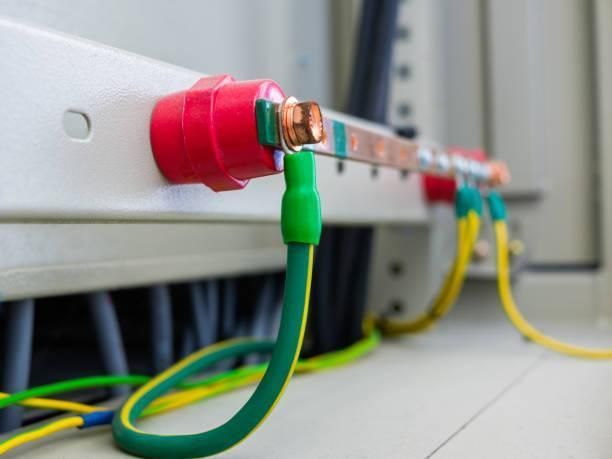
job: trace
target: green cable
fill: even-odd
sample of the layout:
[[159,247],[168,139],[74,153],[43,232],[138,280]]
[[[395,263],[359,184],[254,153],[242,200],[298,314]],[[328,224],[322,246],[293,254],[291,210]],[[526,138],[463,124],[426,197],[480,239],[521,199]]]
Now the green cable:
[[[149,381],[151,377],[142,375],[108,375],[72,379],[35,387],[19,392],[14,393],[7,397],[0,399],[0,409],[17,404],[31,398],[52,396],[78,390],[121,385],[139,386]],[[295,371],[314,371],[342,365],[355,360],[374,349],[380,343],[380,333],[375,329],[362,340],[347,348],[313,357],[299,360]],[[219,383],[225,384],[237,379],[241,379],[266,370],[267,362],[233,369],[214,375],[191,381],[184,381],[176,386],[182,389],[189,389],[208,386]],[[272,341],[253,341],[251,346],[241,346],[242,352],[241,357],[250,353],[270,353],[276,344]]]
[[370,352],[380,344],[381,338],[381,332],[374,328],[365,338],[345,349],[334,351],[307,359],[302,360],[298,364],[298,370],[303,372],[306,371],[317,371],[343,365],[351,362]]
[[[72,379],[35,387],[11,394],[11,395],[0,399],[0,410],[32,398],[47,397],[79,390],[103,387],[111,387],[121,385],[140,386],[151,380],[151,377],[143,375],[104,375]],[[235,370],[231,370],[226,372],[194,381],[179,383],[178,388],[185,389],[211,385],[230,377]],[[273,347],[274,343],[269,341],[259,341],[249,340],[248,343],[241,346],[241,351],[246,354],[255,353],[262,353],[269,352]]]
[[[140,386],[151,380],[151,377],[143,375],[106,375],[102,376],[97,376],[77,378],[35,387],[11,394],[11,395],[0,399],[0,410],[32,398],[45,397],[86,389],[102,387],[106,388],[121,385]],[[240,369],[225,372],[193,381],[179,383],[178,387],[182,389],[187,389],[211,385],[232,376],[233,373]],[[242,347],[243,351],[247,353],[265,353],[271,351],[274,345],[272,341],[250,341],[251,346]]]
[[167,370],[142,387],[126,401],[113,420],[113,433],[115,440],[121,448],[132,454],[153,458],[187,458],[207,456],[222,452],[241,442],[265,420],[280,398],[294,370],[301,347],[307,316],[314,249],[313,245],[318,244],[321,230],[320,202],[316,188],[314,156],[312,152],[302,152],[285,156],[285,172],[286,190],[282,201],[281,226],[284,241],[287,245],[287,265],[283,305],[280,328],[272,356],[264,375],[254,392],[242,408],[224,424],[205,432],[187,435],[157,435],[144,432],[134,427],[134,422],[149,404],[192,374],[210,366],[223,359],[233,357],[242,352],[240,344],[225,349],[205,349],[185,359]]
[[[189,389],[201,387],[223,382],[246,375],[252,374],[254,370],[260,371],[261,369],[265,369],[267,365],[265,362],[261,364],[245,366],[233,369],[202,379],[192,381],[190,380],[181,382],[178,386],[182,389]],[[268,341],[264,341],[265,344],[259,352],[260,354],[267,353],[271,353],[276,343]]]
[[[312,152],[304,152],[286,157],[285,177],[288,188],[283,199],[281,223],[284,241],[288,245],[286,285],[280,329],[276,343],[239,340],[206,348],[187,358],[152,380],[145,376],[137,375],[118,377],[93,377],[57,383],[14,394],[3,401],[7,405],[31,397],[90,387],[124,384],[136,385],[149,381],[125,403],[113,422],[113,433],[118,444],[127,451],[147,457],[184,458],[212,455],[233,447],[256,429],[272,410],[282,394],[296,366],[302,342],[307,315],[313,259],[313,245],[318,243],[321,231],[320,206],[314,175],[314,157]],[[224,391],[241,385],[245,378],[265,371],[263,378],[246,404],[226,423],[210,431],[192,435],[152,435],[139,430],[131,424],[153,400],[193,374],[221,360],[255,352],[260,353],[274,345],[270,363],[242,368],[194,382],[183,383],[183,387],[194,387],[222,383]],[[347,349],[308,359],[299,363],[301,371],[314,371],[348,363],[374,348],[380,342],[380,334],[374,330],[366,338]]]
[[[381,338],[381,333],[377,330],[372,330],[366,337],[354,344],[344,349],[305,359],[300,359],[297,364],[295,371],[302,373],[327,370],[348,364],[362,357],[366,354],[370,352],[380,344]],[[247,366],[224,372],[213,379],[223,387],[222,394],[244,386],[244,380],[250,380],[255,375],[260,376],[264,373],[267,367],[267,363]],[[144,410],[143,415],[154,415],[165,410],[172,402],[168,402],[157,406],[150,406]],[[199,383],[199,386],[209,383],[213,378],[210,378]]]
[[[313,245],[318,243],[321,230],[320,206],[315,177],[314,157],[312,152],[303,152],[285,157],[285,177],[287,189],[283,198],[281,225],[284,241],[288,246],[286,284],[280,329],[271,359],[261,381],[248,401],[229,421],[210,431],[192,435],[157,435],[145,433],[133,426],[133,422],[152,401],[194,373],[208,367],[221,360],[253,352],[253,342],[243,340],[227,344],[213,346],[198,352],[180,362],[146,384],[127,400],[113,421],[113,434],[119,446],[132,453],[148,457],[183,458],[204,456],[219,453],[239,443],[260,425],[277,403],[294,370],[301,347],[307,316],[314,249]],[[321,365],[333,364],[333,360],[321,360]]]
[[[344,349],[304,359],[299,360],[295,370],[301,372],[322,371],[349,363],[372,351],[381,342],[381,335],[379,331],[374,329],[358,342]],[[193,388],[218,384],[220,389],[200,398],[190,401],[192,403],[225,393],[252,383],[252,376],[256,374],[259,378],[267,367],[268,363],[246,366],[188,383]],[[64,389],[72,390],[76,388],[81,389],[91,387],[91,383],[95,383],[95,387],[107,387],[108,383],[123,384],[128,381],[136,385],[141,380],[150,378],[138,375],[126,376],[91,377],[67,381],[46,386],[45,393],[53,387],[57,390]],[[148,416],[165,412],[172,401],[166,403],[151,405],[142,413]],[[0,443],[0,447],[16,437],[35,432],[46,428],[47,424],[30,431],[17,433]],[[273,348],[274,343],[270,341],[262,341],[258,350],[259,354]],[[35,388],[38,392],[42,388]]]
[[[312,357],[298,360],[295,371],[302,373],[314,371],[320,371],[341,366],[352,362],[362,357],[366,354],[370,352],[380,344],[381,338],[381,334],[379,330],[374,329],[367,336],[356,343],[346,348]],[[224,372],[218,375],[186,385],[184,382],[180,385],[184,387],[194,388],[211,385],[216,383],[223,384],[229,384],[236,380],[240,381],[249,378],[255,374],[261,374],[266,370],[268,363],[245,366]]]
[[100,387],[108,387],[120,385],[124,385],[139,386],[147,382],[151,378],[143,375],[129,375],[125,376],[98,376],[81,378],[54,383],[36,387],[12,394],[10,396],[0,399],[0,409],[16,404],[24,400],[32,398],[45,397],[56,394],[70,392],[82,389]]
[[115,417],[113,423],[113,433],[116,441],[124,450],[139,456],[154,458],[186,458],[208,456],[227,450],[247,437],[265,418],[276,403],[291,373],[300,346],[306,311],[304,305],[306,296],[308,273],[311,262],[311,249],[310,245],[290,243],[288,247],[288,257],[285,296],[281,324],[276,345],[266,372],[253,394],[242,408],[227,422],[209,431],[190,435],[156,435],[143,432],[133,427],[134,422],[142,412],[151,402],[171,389],[179,382],[194,373],[210,366],[223,359],[235,357],[244,354],[244,350],[240,344],[214,353],[206,353],[175,370],[164,372],[158,380],[146,385],[132,396]]

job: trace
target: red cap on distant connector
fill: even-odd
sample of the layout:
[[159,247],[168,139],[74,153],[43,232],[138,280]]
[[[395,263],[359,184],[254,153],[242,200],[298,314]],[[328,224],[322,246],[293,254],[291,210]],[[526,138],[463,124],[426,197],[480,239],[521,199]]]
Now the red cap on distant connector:
[[273,148],[261,145],[258,140],[255,105],[257,99],[264,99],[279,103],[285,98],[282,89],[272,80],[235,81],[229,74],[201,78],[191,89],[164,96],[156,105],[152,115],[150,133],[153,152],[159,168],[168,180],[175,183],[203,183],[216,191],[242,189],[251,178],[274,174],[280,172],[274,161]]
[[[422,184],[426,199],[429,203],[438,202],[445,202],[450,203],[454,202],[456,189],[456,183],[455,179],[423,174],[422,175]],[[453,147],[447,149],[448,153],[452,155],[458,155],[483,162],[487,159],[485,151],[480,149],[466,149]]]

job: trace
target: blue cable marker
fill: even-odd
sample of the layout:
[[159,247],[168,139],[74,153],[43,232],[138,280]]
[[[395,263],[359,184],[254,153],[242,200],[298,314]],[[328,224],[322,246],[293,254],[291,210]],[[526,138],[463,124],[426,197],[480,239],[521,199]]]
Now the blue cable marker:
[[79,429],[84,429],[99,426],[112,424],[113,419],[114,415],[114,411],[98,411],[82,415],[84,423]]

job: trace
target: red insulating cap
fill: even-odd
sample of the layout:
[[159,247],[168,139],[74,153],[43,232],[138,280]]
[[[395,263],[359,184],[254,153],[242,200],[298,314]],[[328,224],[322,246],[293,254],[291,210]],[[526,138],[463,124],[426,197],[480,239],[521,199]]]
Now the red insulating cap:
[[152,114],[150,132],[152,148],[158,166],[166,178],[173,183],[202,183],[216,191],[241,189],[248,183],[248,179],[281,172],[273,159],[274,149],[259,144],[256,120],[255,104],[257,99],[265,99],[279,103],[285,98],[282,89],[272,80],[235,81],[229,74],[202,78],[189,89],[165,96],[156,105]]
[[[440,202],[453,203],[455,198],[456,186],[456,179],[422,174],[422,184],[426,199],[429,203]],[[485,151],[480,149],[466,149],[455,147],[447,148],[448,153],[452,155],[460,155],[472,159],[485,162],[487,158]]]

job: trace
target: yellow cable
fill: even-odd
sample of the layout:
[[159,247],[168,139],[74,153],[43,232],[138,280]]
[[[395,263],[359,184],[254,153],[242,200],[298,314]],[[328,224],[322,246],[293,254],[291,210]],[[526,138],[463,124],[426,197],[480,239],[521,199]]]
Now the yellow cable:
[[479,236],[480,218],[476,211],[470,210],[467,216],[457,220],[457,230],[456,253],[452,266],[444,281],[442,286],[428,310],[414,319],[400,322],[387,318],[378,319],[378,326],[385,335],[398,335],[423,331],[428,329],[451,310],[462,288],[464,279],[468,268],[474,246]]
[[[54,399],[42,398],[31,398],[19,402],[20,405],[32,408],[44,409],[79,413],[84,414],[90,413],[95,411],[106,410],[107,408],[99,406],[95,406],[74,402]],[[0,399],[10,396],[10,394],[0,392]]]
[[263,370],[261,373],[246,375],[244,377],[228,382],[217,384],[210,387],[195,388],[170,394],[164,398],[160,398],[160,403],[152,404],[151,408],[162,406],[154,410],[145,410],[141,417],[148,417],[172,411],[207,398],[211,398],[231,391],[237,389],[258,383],[261,379],[263,375]]
[[70,417],[48,424],[41,428],[20,434],[0,445],[0,455],[4,454],[11,450],[23,445],[51,435],[58,432],[82,426],[84,421],[81,416]]
[[[198,387],[171,393],[158,398],[143,412],[142,417],[152,416],[176,409],[198,401],[212,397],[259,382],[265,371],[265,366],[257,370],[235,375],[230,379],[226,379],[205,387]],[[308,358],[303,360],[299,360],[295,368],[295,373],[320,372],[341,366],[352,362],[358,354],[351,354],[364,346],[370,347],[374,334],[378,333],[373,330],[369,330],[368,335],[364,338],[347,348]]]
[[389,318],[383,317],[377,320],[377,325],[384,335],[398,335],[408,333],[420,332],[429,329],[436,321],[433,311],[438,310],[440,306],[445,300],[451,284],[455,278],[462,250],[465,245],[468,226],[467,222],[467,218],[459,218],[457,222],[456,247],[456,254],[450,269],[446,276],[440,289],[426,312],[420,314],[415,318],[404,321],[400,321]]
[[437,320],[447,314],[451,310],[457,299],[461,291],[463,284],[470,262],[474,247],[479,237],[480,225],[480,218],[476,211],[470,210],[467,216],[467,228],[465,238],[468,241],[464,245],[463,249],[460,254],[456,269],[454,273],[447,292],[443,299],[434,311],[432,315]]
[[[262,368],[256,372],[250,372],[217,382],[208,386],[176,391],[157,398],[148,408],[143,411],[142,418],[173,410],[198,401],[220,395],[229,391],[259,382],[266,368]],[[352,353],[363,346],[371,344],[372,334],[376,332],[364,322],[364,332],[367,336],[347,348],[312,357],[298,361],[295,369],[296,373],[318,372],[328,370],[351,362],[356,357]],[[20,404],[31,407],[73,412],[84,414],[109,409],[101,406],[95,406],[55,399],[34,398],[20,402]],[[0,399],[10,394],[0,393]],[[331,365],[326,363],[333,361]]]
[[[259,382],[266,368],[262,368],[260,372],[240,374],[228,381],[221,381],[208,387],[200,387],[177,392],[158,398],[152,403],[150,408],[159,408],[143,412],[143,416],[151,416],[179,408],[205,398],[209,398],[239,388]],[[351,357],[344,356],[346,352],[360,352],[362,347],[371,345],[372,335],[365,338],[344,350],[310,358],[303,361],[294,362],[296,372],[305,372],[318,371],[345,364],[351,361]],[[78,417],[61,420],[32,431],[17,435],[0,446],[0,455],[19,446],[45,437],[59,431],[83,425],[83,419]],[[65,410],[73,409],[86,413],[100,410],[105,408],[58,400],[48,399],[31,399],[23,402],[24,405]],[[309,295],[313,254],[312,246],[309,251],[309,272],[305,297],[305,303]],[[373,330],[369,330],[370,334],[378,334]]]
[[[209,386],[178,391],[158,398],[143,413],[141,417],[148,417],[168,412],[199,401],[203,399],[210,398],[244,387],[258,383],[262,377],[266,368],[262,368],[258,371],[239,375],[228,381],[220,381]],[[334,359],[333,368],[351,362],[351,357],[342,358],[346,352],[363,345],[372,337],[367,337],[346,349],[306,359],[297,363],[296,372],[303,373],[326,370],[332,368],[325,365],[326,359]],[[67,429],[74,426],[78,427],[83,424],[76,421],[64,427],[59,426],[45,426],[45,430],[38,432],[34,436],[29,432],[22,434],[6,443],[4,447],[0,447],[0,454],[28,442],[34,441],[60,430]],[[101,407],[83,405],[83,411],[91,412],[102,409]],[[48,406],[54,405],[66,404],[62,401],[46,399],[37,399],[46,402],[52,402]]]
[[510,281],[510,274],[508,248],[508,233],[506,224],[504,220],[498,220],[494,222],[494,229],[496,238],[497,252],[498,287],[500,297],[504,310],[512,324],[518,329],[521,334],[536,343],[553,351],[575,357],[579,357],[593,359],[608,359],[612,358],[612,349],[583,347],[565,343],[554,338],[547,336],[531,325],[520,312],[513,298]]

